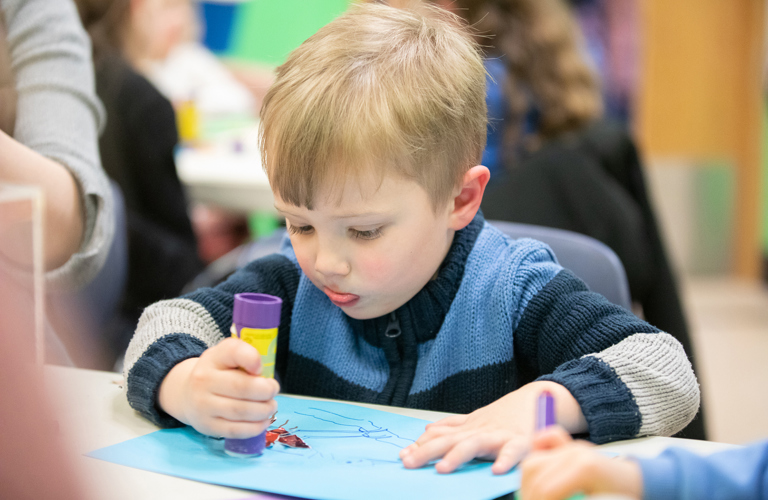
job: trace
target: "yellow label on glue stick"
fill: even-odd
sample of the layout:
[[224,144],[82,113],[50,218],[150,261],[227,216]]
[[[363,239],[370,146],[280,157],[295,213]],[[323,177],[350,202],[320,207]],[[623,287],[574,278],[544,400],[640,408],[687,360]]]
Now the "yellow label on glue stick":
[[237,337],[251,345],[257,349],[261,356],[262,370],[262,377],[274,378],[274,374],[276,355],[278,328],[264,329],[260,329],[244,327],[240,329],[240,335],[238,336],[234,323],[231,328],[231,333],[233,337]]

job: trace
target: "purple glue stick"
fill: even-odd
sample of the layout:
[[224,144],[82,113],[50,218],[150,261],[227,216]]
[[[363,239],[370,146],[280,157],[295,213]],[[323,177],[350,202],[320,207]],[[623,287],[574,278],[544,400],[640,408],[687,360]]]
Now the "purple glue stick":
[[[255,347],[261,355],[262,371],[262,376],[272,378],[274,374],[278,331],[282,302],[280,298],[266,294],[250,293],[241,293],[234,296],[233,321],[231,329],[232,336],[237,337]],[[227,454],[237,457],[250,457],[262,455],[266,445],[266,430],[255,437],[244,439],[226,439],[224,449]]]

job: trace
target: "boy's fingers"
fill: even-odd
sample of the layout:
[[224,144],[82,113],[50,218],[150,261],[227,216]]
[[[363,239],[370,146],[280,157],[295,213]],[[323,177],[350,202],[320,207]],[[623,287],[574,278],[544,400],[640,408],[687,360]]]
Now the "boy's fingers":
[[430,442],[447,435],[454,434],[460,431],[456,426],[435,426],[427,425],[426,430],[416,441],[415,443],[401,450],[400,455],[401,459],[407,455],[414,452]]
[[497,457],[491,469],[493,473],[498,475],[507,473],[517,464],[518,464],[527,451],[527,447],[522,441],[511,440],[504,444],[499,452],[498,451]]
[[468,439],[460,441],[447,452],[442,460],[436,464],[435,468],[438,473],[448,473],[452,472],[465,463],[477,457],[484,457],[493,455],[499,444],[499,439],[490,433],[486,433],[472,436]]
[[267,401],[273,399],[279,392],[279,385],[276,380],[254,376],[239,370],[227,370],[216,373],[213,378],[211,385],[211,391],[215,394],[222,397],[242,400],[261,401]]
[[559,426],[551,426],[537,433],[534,437],[532,445],[532,450],[536,451],[554,449],[565,445],[572,442],[573,440],[569,433]]
[[554,461],[549,457],[545,458],[545,455],[536,454],[524,460],[521,465],[521,487],[520,492],[524,498],[529,498],[540,499],[549,498],[553,486],[553,482],[559,480],[559,476],[555,470],[556,475],[552,476],[552,466],[560,467],[559,461]]
[[432,428],[445,426],[452,427],[462,425],[467,422],[468,415],[453,415],[432,423],[426,425],[426,429],[428,430]]
[[220,354],[214,358],[214,363],[221,369],[228,369],[241,368],[251,375],[261,375],[261,357],[257,349],[243,341],[235,338],[227,338],[217,345]]
[[217,402],[217,410],[214,414],[215,417],[236,422],[247,422],[254,423],[264,421],[269,419],[274,415],[277,410],[277,402],[273,400],[262,402],[258,402],[238,400],[227,398],[220,398]]
[[419,446],[409,453],[401,457],[403,463],[406,468],[416,468],[424,466],[431,461],[444,456],[448,451],[456,445],[456,443],[468,438],[473,434],[470,432],[461,432],[446,435],[429,441]]
[[567,499],[580,492],[582,488],[580,487],[584,478],[582,472],[576,468],[570,467],[568,462],[562,463],[558,461],[546,465],[541,471],[532,484],[532,494],[531,498],[535,498],[545,500],[552,500]]
[[[602,459],[608,460],[595,452],[586,445],[579,443],[567,447],[533,454],[522,463],[522,485],[525,492],[532,492],[533,498],[552,499],[568,498],[577,493],[596,493],[593,489],[595,482],[601,482],[605,476],[600,472],[605,469],[596,464]],[[615,475],[623,485],[629,476],[625,473],[620,473]],[[603,492],[621,493],[620,488],[611,488]]]

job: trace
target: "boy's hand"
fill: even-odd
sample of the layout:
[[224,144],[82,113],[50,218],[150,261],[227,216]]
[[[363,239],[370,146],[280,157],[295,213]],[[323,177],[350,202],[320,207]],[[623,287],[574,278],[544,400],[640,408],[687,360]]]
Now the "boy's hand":
[[259,434],[269,426],[271,417],[277,411],[277,404],[274,398],[279,392],[279,384],[274,380],[261,377],[261,360],[258,351],[250,345],[238,339],[228,338],[208,349],[198,358],[188,359],[176,365],[163,380],[159,393],[159,405],[165,412],[204,434],[229,438],[248,438]]
[[533,382],[468,415],[456,415],[428,425],[424,434],[413,444],[400,451],[400,458],[406,468],[417,468],[441,457],[435,468],[440,473],[450,473],[464,463],[476,458],[496,459],[492,468],[493,474],[504,474],[520,461],[530,448],[534,434],[536,401],[542,390],[549,390],[555,396],[558,421],[563,423],[574,432],[586,431],[586,423],[577,402],[563,386],[550,382]]
[[592,444],[582,441],[573,441],[570,435],[560,427],[554,426],[543,431],[534,438],[532,452],[521,464],[522,482],[517,499],[556,500],[566,499],[578,493],[595,494],[617,494],[638,499],[642,498],[642,477],[639,465],[633,461],[608,457],[599,453]]

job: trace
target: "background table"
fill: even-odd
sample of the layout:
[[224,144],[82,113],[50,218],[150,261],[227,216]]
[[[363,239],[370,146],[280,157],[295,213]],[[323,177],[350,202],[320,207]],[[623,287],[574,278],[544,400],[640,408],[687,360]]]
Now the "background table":
[[223,118],[219,120],[210,120],[199,141],[195,143],[180,146],[175,153],[177,173],[191,200],[198,202],[215,205],[232,211],[246,214],[254,212],[266,212],[275,213],[274,200],[267,177],[262,167],[259,145],[258,121],[250,118],[240,120]]
[[[52,398],[59,425],[67,437],[74,461],[94,499],[130,499],[237,500],[260,495],[251,491],[213,485],[131,468],[87,457],[85,453],[153,432],[158,429],[130,408],[125,397],[122,378],[119,374],[53,366],[45,366],[46,383]],[[658,437],[654,437],[615,443],[604,446],[612,451],[652,457],[670,445],[682,446],[704,453],[732,447],[728,444]],[[433,421],[449,415],[443,413],[365,404],[360,404],[367,407]],[[264,494],[263,498],[276,498]]]
[[262,168],[260,156],[251,150],[244,152],[229,151],[218,148],[204,149],[182,148],[176,153],[177,173],[191,200],[214,205],[233,211],[246,214],[257,211],[275,213],[273,195],[266,175]]

